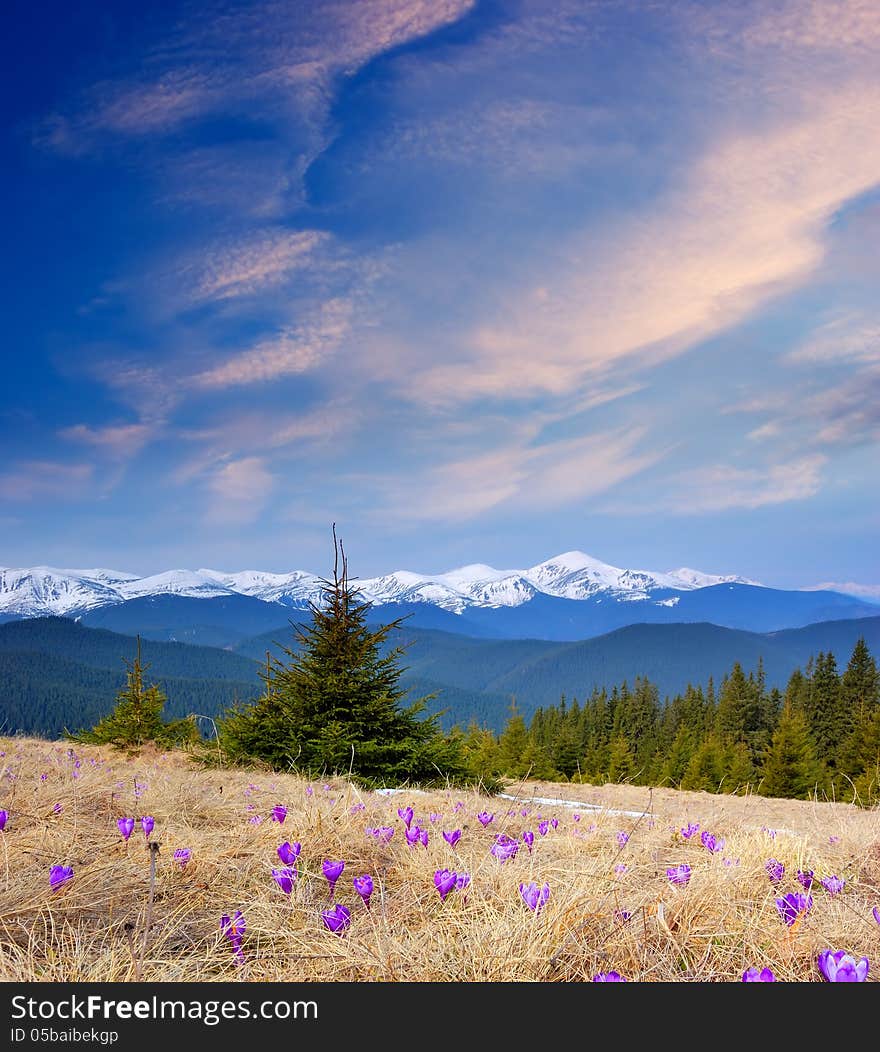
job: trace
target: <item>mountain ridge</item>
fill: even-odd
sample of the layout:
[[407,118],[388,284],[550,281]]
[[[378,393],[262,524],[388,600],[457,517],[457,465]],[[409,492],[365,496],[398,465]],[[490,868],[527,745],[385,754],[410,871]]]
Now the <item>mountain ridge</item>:
[[[366,599],[379,606],[389,602],[422,601],[460,612],[466,606],[517,606],[540,593],[563,598],[582,599],[606,590],[642,597],[659,588],[686,591],[725,582],[760,586],[758,582],[734,575],[712,575],[687,568],[666,572],[624,569],[603,562],[574,549],[525,569],[499,570],[482,563],[469,564],[443,573],[429,574],[400,570],[368,579],[351,579]],[[0,612],[30,616],[58,615],[67,616],[112,603],[163,593],[203,598],[240,594],[295,607],[305,607],[321,598],[322,578],[308,571],[294,570],[287,573],[247,570],[230,573],[206,568],[169,570],[142,577],[126,572],[106,569],[74,570],[43,565],[27,568],[0,567]]]

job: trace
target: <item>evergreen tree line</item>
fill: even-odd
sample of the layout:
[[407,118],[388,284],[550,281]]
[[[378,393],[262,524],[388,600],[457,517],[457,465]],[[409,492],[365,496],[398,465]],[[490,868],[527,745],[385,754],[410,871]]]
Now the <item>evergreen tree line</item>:
[[644,677],[610,690],[596,689],[583,703],[563,697],[558,705],[537,709],[528,725],[514,700],[504,730],[498,735],[472,724],[463,735],[468,767],[476,778],[521,777],[594,783],[619,782],[722,793],[754,792],[772,797],[852,799],[866,806],[880,802],[880,675],[863,638],[856,643],[846,669],[840,672],[833,653],[821,653],[792,674],[784,691],[766,688],[762,664],[747,675],[737,662],[716,689],[710,678],[706,689],[689,685],[683,693],[661,702],[657,687]]

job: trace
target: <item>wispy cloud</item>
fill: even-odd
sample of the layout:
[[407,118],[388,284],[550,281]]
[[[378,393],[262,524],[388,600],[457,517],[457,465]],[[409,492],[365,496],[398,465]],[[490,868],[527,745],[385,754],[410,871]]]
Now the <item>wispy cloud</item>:
[[424,520],[450,522],[470,520],[500,506],[512,508],[537,504],[550,509],[563,507],[604,492],[663,458],[668,450],[638,450],[645,437],[644,429],[620,429],[610,432],[534,446],[520,440],[500,445],[493,450],[426,467],[405,482],[380,476],[370,476],[370,483],[384,498],[375,514],[377,518],[399,518],[405,521]]
[[[731,509],[753,509],[808,499],[818,493],[822,483],[822,469],[828,458],[820,454],[813,454],[799,459],[760,468],[741,468],[723,465],[683,473],[672,479],[669,497],[658,501],[655,508],[683,514],[708,513]],[[647,506],[641,509],[648,514],[650,510]]]
[[40,498],[63,499],[75,499],[86,495],[94,474],[93,465],[84,463],[61,463],[42,460],[32,460],[19,463],[0,472],[0,498],[13,502],[24,502]]
[[282,284],[292,272],[311,264],[315,250],[329,239],[329,234],[314,230],[298,231],[270,231],[235,242],[209,247],[196,262],[185,264],[178,272],[178,277],[188,283],[196,300],[219,300],[252,294]]
[[323,304],[318,316],[314,321],[260,342],[251,348],[228,359],[223,364],[194,375],[188,382],[194,388],[215,389],[266,382],[284,376],[296,375],[313,369],[337,348],[350,329],[351,303],[343,299],[336,299]]
[[757,18],[744,28],[743,39],[748,45],[794,48],[800,51],[807,49],[814,52],[843,51],[849,56],[872,53],[880,44],[880,11],[872,0],[784,0],[780,3],[769,4],[758,2],[751,9],[757,12]]
[[35,137],[40,144],[65,153],[83,153],[109,137],[139,138],[169,134],[189,122],[217,113],[243,113],[258,102],[266,120],[299,128],[300,143],[310,161],[329,141],[327,122],[335,78],[352,75],[373,57],[459,19],[472,8],[474,0],[360,0],[353,5],[331,0],[319,0],[304,6],[292,0],[259,0],[238,10],[222,3],[204,5],[180,21],[174,38],[145,55],[138,73],[90,85],[74,105],[48,116]]
[[58,433],[62,439],[90,446],[115,459],[127,459],[137,454],[156,434],[155,426],[142,423],[104,426],[97,428],[81,424],[62,429]]
[[440,365],[426,364],[418,380],[430,391],[455,391],[461,398],[526,396],[537,388],[553,395],[629,362],[629,368],[656,364],[745,319],[761,305],[809,278],[822,260],[825,224],[843,203],[880,182],[880,142],[872,131],[880,121],[880,94],[863,88],[824,98],[811,115],[761,131],[724,135],[693,165],[684,183],[637,220],[623,220],[599,237],[575,238],[563,254],[570,265],[554,273],[538,273],[533,288],[519,288],[500,318],[478,326],[457,360]]
[[880,442],[880,364],[861,370],[843,382],[808,398],[804,406],[804,417],[812,423],[817,442],[829,445],[839,444],[856,445],[866,442]]
[[249,457],[230,461],[217,468],[206,482],[212,500],[205,517],[208,521],[226,524],[242,524],[254,521],[259,515],[275,484],[275,480],[262,457]]
[[859,313],[851,312],[827,322],[818,328],[806,342],[788,354],[785,360],[793,364],[826,364],[833,365],[845,362],[863,363],[880,362],[880,321],[870,319]]

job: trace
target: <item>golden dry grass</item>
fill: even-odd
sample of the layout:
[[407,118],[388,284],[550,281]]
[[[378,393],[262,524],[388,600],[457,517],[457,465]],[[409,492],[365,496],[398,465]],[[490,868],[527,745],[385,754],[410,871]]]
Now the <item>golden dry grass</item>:
[[[549,982],[590,980],[597,972],[615,970],[632,982],[739,982],[745,968],[770,966],[781,981],[823,981],[814,961],[824,947],[870,958],[872,982],[880,972],[880,928],[871,911],[880,904],[880,812],[842,803],[791,801],[609,785],[526,783],[509,786],[503,798],[453,790],[388,794],[365,792],[343,779],[310,785],[296,776],[198,768],[182,753],[125,757],[111,750],[24,738],[0,738],[0,805],[10,816],[0,839],[0,982],[214,982],[218,981]],[[342,937],[326,930],[320,918],[330,893],[320,865],[325,858],[346,861],[335,899],[351,908],[351,926]],[[814,908],[790,930],[774,906],[778,894],[802,890],[794,877],[798,869],[815,870]],[[302,843],[295,889],[288,899],[271,878],[284,840]],[[150,906],[150,851],[139,824],[127,842],[118,834],[117,818],[155,816],[152,840],[160,844]],[[498,832],[518,837],[529,828],[536,834],[531,854],[523,843],[514,859],[501,863],[489,853]],[[239,909],[246,919],[242,965],[219,930],[220,916]],[[441,901],[432,877],[443,867],[470,874],[470,885]],[[397,809],[409,805],[429,835],[429,846],[408,847]],[[726,840],[723,851],[713,854],[678,831],[690,821]],[[524,905],[518,886],[531,881],[550,884],[550,899],[538,913]],[[352,878],[366,872],[376,883],[369,911],[352,887]],[[74,879],[53,893],[48,878],[52,864],[73,866]],[[671,886],[665,868],[687,861],[693,871],[687,887]],[[787,867],[781,886],[772,885],[763,866],[773,856]],[[835,897],[817,882],[834,873],[847,882]],[[392,841],[383,844],[365,830],[382,825],[396,828]],[[172,858],[175,848],[191,848],[192,859],[183,870]],[[442,830],[463,830],[454,850],[443,839]],[[282,825],[269,818],[276,803],[289,808]],[[475,816],[485,809],[496,817],[485,829]],[[542,837],[539,822],[557,819]]]

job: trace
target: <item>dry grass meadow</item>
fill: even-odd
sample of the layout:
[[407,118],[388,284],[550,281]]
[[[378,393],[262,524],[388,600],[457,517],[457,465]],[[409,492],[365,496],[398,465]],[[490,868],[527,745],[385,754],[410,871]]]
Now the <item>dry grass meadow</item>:
[[[369,793],[342,779],[309,784],[298,776],[197,768],[186,755],[149,752],[131,759],[111,750],[24,738],[0,738],[0,807],[9,813],[0,841],[0,982],[580,982],[610,971],[640,982],[739,982],[745,969],[770,967],[779,981],[822,982],[815,958],[825,948],[870,960],[869,983],[880,977],[880,926],[871,911],[880,904],[880,812],[848,804],[681,792],[624,785],[513,783],[500,798],[454,790]],[[789,928],[774,903],[781,894],[801,890],[797,870],[814,870],[813,908]],[[351,924],[341,935],[327,930],[320,913],[331,904],[323,859],[346,862],[333,899],[351,909]],[[300,842],[296,881],[289,897],[273,880],[279,844]],[[470,884],[441,898],[433,880],[436,870],[470,874]],[[238,909],[245,920],[239,961],[219,922]],[[519,886],[534,881],[551,889],[544,907],[533,911],[524,903]],[[723,850],[712,853],[694,836],[686,840],[679,831],[690,822],[724,840]],[[398,810],[409,807],[429,841],[409,846]],[[489,850],[502,832],[520,841],[515,857],[500,862]],[[353,879],[367,873],[375,882],[369,910],[355,891]],[[73,878],[52,891],[48,876],[53,865],[72,866]],[[688,885],[673,886],[665,871],[686,862],[692,870]],[[773,857],[786,867],[781,883],[773,885],[764,866]],[[121,837],[116,820],[128,816],[137,820],[129,841]],[[846,883],[833,895],[819,881],[834,874]],[[152,853],[138,820],[153,815]],[[387,843],[367,831],[383,826],[395,829]],[[457,828],[462,834],[454,848],[441,835]],[[176,848],[192,852],[184,867],[173,859]],[[282,824],[271,818],[276,804],[289,809]],[[481,811],[496,816],[486,827],[476,817]],[[521,838],[533,831],[532,850]]]

